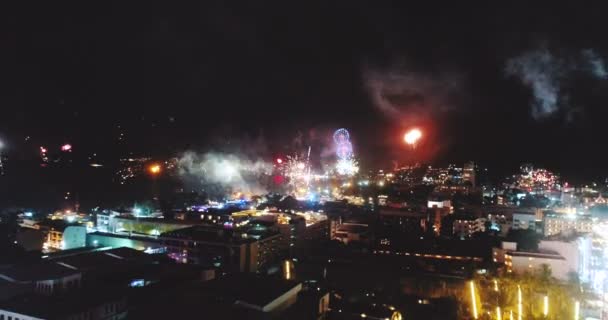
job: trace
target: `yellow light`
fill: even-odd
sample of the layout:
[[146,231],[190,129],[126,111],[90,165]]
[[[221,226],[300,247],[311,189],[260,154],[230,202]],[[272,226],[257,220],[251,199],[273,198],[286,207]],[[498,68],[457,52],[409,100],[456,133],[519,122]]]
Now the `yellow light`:
[[547,295],[545,295],[543,299],[543,314],[546,318],[548,316],[549,310],[549,299]]
[[496,316],[497,320],[502,320],[502,316],[500,307],[498,305],[496,308]]
[[518,320],[522,320],[523,307],[522,300],[522,293],[521,288],[518,284],[518,306],[517,304],[518,310]]
[[478,314],[476,298],[475,291],[475,286],[473,281],[470,281],[471,300],[472,302],[473,315],[474,319],[478,319]]
[[510,320],[514,320],[513,317],[513,310],[510,310]]
[[575,302],[574,318],[575,320],[579,320],[580,312],[580,302],[578,301]]
[[155,175],[160,173],[161,171],[161,166],[157,164],[154,164],[150,166],[148,170],[149,170],[150,173],[155,174]]
[[365,318],[368,316],[364,313],[363,312],[360,316],[362,317],[360,318]]
[[498,292],[499,291],[498,287],[498,283],[496,279],[494,281],[494,291]]
[[415,145],[418,140],[422,137],[422,133],[419,129],[415,128],[407,132],[404,136],[404,140],[407,144],[411,145]]
[[285,278],[286,280],[290,280],[291,276],[290,271],[290,264],[288,260],[286,260],[284,264],[285,270]]

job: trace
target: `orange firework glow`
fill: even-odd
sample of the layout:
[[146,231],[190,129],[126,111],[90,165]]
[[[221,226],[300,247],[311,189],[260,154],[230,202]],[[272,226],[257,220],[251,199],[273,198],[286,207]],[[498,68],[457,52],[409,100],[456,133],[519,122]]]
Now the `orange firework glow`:
[[160,173],[161,171],[161,166],[158,164],[153,164],[149,166],[148,170],[151,174],[156,175]]
[[404,140],[407,144],[411,145],[415,145],[422,136],[422,132],[419,129],[415,128],[410,130],[404,135]]

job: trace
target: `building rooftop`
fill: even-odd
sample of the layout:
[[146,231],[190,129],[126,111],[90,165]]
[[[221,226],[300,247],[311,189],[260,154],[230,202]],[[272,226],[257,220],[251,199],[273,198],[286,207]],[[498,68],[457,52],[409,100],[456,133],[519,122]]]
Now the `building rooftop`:
[[542,250],[538,252],[513,251],[509,251],[508,254],[512,256],[523,257],[537,258],[554,259],[561,260],[565,260],[565,258],[560,255],[556,252],[547,250]]
[[87,310],[91,307],[97,306],[110,301],[117,301],[121,299],[120,295],[115,291],[94,289],[85,291],[87,292],[77,291],[66,295],[58,296],[46,296],[33,293],[28,293],[16,296],[0,302],[0,309],[38,318],[47,319],[53,319],[60,318]]
[[296,293],[301,290],[301,284],[297,282],[286,280],[276,277],[265,276],[254,274],[231,274],[215,280],[210,281],[204,284],[204,289],[216,296],[221,296],[223,300],[231,301],[236,304],[244,306],[249,305],[257,308],[261,310],[274,302],[292,290]]
[[38,223],[39,226],[48,228],[59,231],[64,231],[67,227],[74,226],[79,226],[84,227],[83,225],[76,223],[69,223],[63,220],[48,220],[48,219],[42,221]]
[[[237,319],[268,320],[262,312],[244,308],[236,308],[231,301],[225,301],[216,296],[209,297],[206,293],[201,290],[200,283],[189,287],[169,288],[150,298],[144,306],[130,309],[128,315],[129,319],[140,319],[144,320],[153,319],[189,319],[198,314],[207,319]],[[168,305],[172,306],[170,308],[166,307]]]
[[14,282],[29,282],[33,281],[57,279],[71,275],[80,273],[79,271],[50,261],[44,261],[39,263],[16,265],[6,268],[0,269],[0,278]]
[[477,258],[489,257],[491,250],[491,243],[484,239],[456,240],[441,239],[429,240],[425,239],[417,240],[400,237],[390,238],[390,245],[386,246],[385,249],[400,252],[406,252],[413,255],[417,254],[425,254],[468,257],[479,257]]
[[132,261],[149,262],[151,261],[150,256],[137,250],[124,247],[113,249],[110,250],[99,251],[70,256],[57,259],[55,261],[65,266],[73,268],[77,270],[87,270],[99,267],[124,263]]
[[117,216],[113,218],[115,219],[124,220],[128,220],[140,222],[152,223],[167,224],[178,225],[191,226],[200,223],[200,220],[196,221],[183,220],[148,217],[141,217],[121,216]]
[[251,220],[250,223],[252,225],[259,225],[267,227],[271,227],[278,223],[277,222],[276,218],[269,215],[265,216],[257,217],[256,218]]
[[257,238],[247,237],[247,233],[236,232],[231,230],[227,230],[220,227],[198,226],[192,226],[194,227],[185,228],[164,233],[158,238],[168,238],[185,239],[204,242],[219,242],[237,244],[247,243],[256,241],[258,238],[262,239],[276,234],[278,233],[265,230],[262,233],[256,232]]
[[359,233],[364,233],[369,231],[369,230],[368,226],[361,225],[357,224],[343,224],[338,227],[337,231],[340,232]]
[[5,279],[0,278],[0,302],[14,296],[20,295],[31,291],[31,285],[29,284],[17,283],[9,281]]
[[590,215],[578,215],[558,214],[548,214],[544,217],[547,218],[575,221],[592,221],[592,216]]
[[51,258],[34,263],[13,266],[0,269],[0,278],[12,282],[28,282],[42,280],[56,279],[94,269],[105,268],[114,265],[125,264],[130,262],[147,263],[152,263],[153,257],[137,250],[122,247],[110,250],[90,252],[90,251],[74,255]]
[[392,216],[413,217],[418,218],[425,217],[427,213],[407,208],[399,208],[381,207],[379,210],[379,215],[384,216]]
[[88,236],[93,235],[118,238],[127,239],[138,240],[152,242],[158,242],[158,241],[156,236],[151,236],[139,234],[121,234],[97,231],[92,233],[88,233]]
[[99,250],[99,248],[93,247],[79,247],[81,248],[76,248],[57,251],[55,252],[48,252],[44,258],[48,258],[49,260],[64,257],[81,254],[85,253],[92,252]]
[[283,302],[292,302],[288,298],[296,296],[302,287],[300,283],[266,275],[252,274],[230,274],[217,279],[205,282],[195,282],[189,281],[182,286],[168,288],[151,297],[144,306],[129,311],[129,319],[162,319],[192,318],[194,314],[201,314],[202,318],[217,319],[288,319],[284,317],[280,317],[277,312],[282,312]]

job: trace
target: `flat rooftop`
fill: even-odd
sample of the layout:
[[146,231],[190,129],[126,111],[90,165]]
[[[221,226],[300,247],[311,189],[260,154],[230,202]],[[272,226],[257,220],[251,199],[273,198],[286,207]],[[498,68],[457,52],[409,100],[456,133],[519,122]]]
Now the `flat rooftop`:
[[520,257],[540,258],[549,259],[564,260],[566,259],[557,253],[557,252],[545,250],[543,251],[536,252],[514,251],[510,251],[506,254],[513,256]]
[[46,296],[33,293],[28,293],[16,296],[0,302],[0,309],[21,314],[44,319],[53,319],[60,318],[89,309],[91,307],[97,306],[109,301],[118,301],[122,297],[114,291],[94,289],[96,290],[76,291],[67,295],[57,296]]
[[76,226],[85,227],[85,225],[76,223],[69,223],[63,220],[53,220],[47,219],[37,223],[39,226],[46,227],[50,228],[54,230],[63,231],[68,227],[72,226]]
[[204,283],[203,288],[215,296],[220,297],[224,300],[235,302],[240,301],[263,308],[296,287],[300,286],[300,283],[294,281],[286,280],[276,277],[266,276],[255,274],[231,274],[220,278]]
[[80,270],[87,270],[97,268],[101,266],[106,266],[124,263],[133,261],[147,263],[152,261],[151,257],[145,253],[141,252],[137,250],[124,247],[114,249],[80,254],[61,258],[54,260],[62,265]]
[[81,273],[80,272],[71,268],[49,261],[41,261],[43,262],[16,265],[0,269],[0,277],[6,280],[14,282],[27,282],[43,280],[59,279],[68,276]]
[[337,232],[362,233],[364,233],[369,231],[369,227],[367,226],[360,225],[356,224],[343,224],[339,226],[338,225]]
[[[258,240],[251,237],[241,236],[248,233],[246,231],[238,232],[217,227],[197,226],[171,231],[161,234],[158,238],[165,239],[184,239],[205,242],[217,242],[235,244],[240,244],[253,242]],[[256,235],[260,236],[260,240],[277,234],[276,232],[265,231],[260,233],[256,233]]]
[[191,220],[166,219],[162,218],[144,217],[117,216],[115,216],[114,219],[126,220],[140,222],[151,223],[168,224],[179,225],[190,226],[195,225],[201,223],[200,220],[195,221]]
[[19,282],[27,282],[43,280],[57,279],[71,275],[80,273],[84,271],[101,267],[132,262],[151,263],[153,259],[151,256],[137,250],[123,247],[114,249],[101,251],[87,251],[67,256],[52,257],[38,262],[20,265],[16,265],[0,269],[0,278],[8,281]]
[[124,233],[109,233],[97,231],[92,233],[88,233],[87,236],[96,235],[94,236],[110,237],[126,239],[145,241],[152,242],[159,242],[156,236],[146,236],[139,234],[131,234],[131,235]]

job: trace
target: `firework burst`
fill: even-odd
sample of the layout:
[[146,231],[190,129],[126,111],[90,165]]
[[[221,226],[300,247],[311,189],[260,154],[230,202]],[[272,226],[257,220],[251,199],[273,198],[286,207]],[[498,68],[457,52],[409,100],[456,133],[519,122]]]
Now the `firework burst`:
[[336,171],[339,175],[343,175],[350,176],[357,174],[359,171],[359,167],[358,163],[355,159],[351,158],[346,158],[348,159],[339,159],[337,162],[336,167]]

